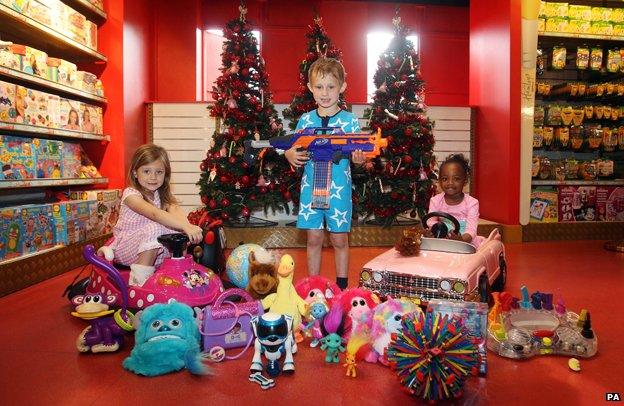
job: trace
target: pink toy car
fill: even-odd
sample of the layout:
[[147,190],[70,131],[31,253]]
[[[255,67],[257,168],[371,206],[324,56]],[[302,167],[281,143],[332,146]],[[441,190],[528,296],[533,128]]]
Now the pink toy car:
[[[166,303],[172,299],[186,304],[192,307],[202,307],[212,303],[224,290],[221,280],[213,271],[193,261],[192,256],[188,254],[184,255],[184,248],[189,239],[185,234],[164,234],[158,238],[161,243],[169,248],[172,253],[172,257],[165,259],[152,276],[141,287],[135,286],[127,286],[129,271],[116,269],[112,263],[96,255],[93,246],[87,246],[84,251],[84,258],[94,266],[86,288],[86,293],[114,294],[120,297],[127,297],[128,308],[141,309],[155,303]],[[111,273],[119,275],[116,282],[109,276]],[[122,282],[124,286],[117,286]]]
[[[473,245],[461,241],[439,238],[430,238],[422,237],[419,256],[404,257],[394,248],[378,256],[365,264],[360,275],[360,285],[384,297],[388,296],[396,298],[405,297],[414,298],[426,302],[432,298],[471,301],[489,301],[489,290],[501,291],[504,289],[507,271],[504,248],[499,231],[495,228],[477,250]],[[455,223],[457,232],[459,231],[459,223],[449,215],[442,215]],[[432,228],[435,236],[439,230],[439,222]],[[423,224],[426,229],[426,219],[432,217],[428,215],[423,218]],[[434,213],[438,215],[445,213]]]

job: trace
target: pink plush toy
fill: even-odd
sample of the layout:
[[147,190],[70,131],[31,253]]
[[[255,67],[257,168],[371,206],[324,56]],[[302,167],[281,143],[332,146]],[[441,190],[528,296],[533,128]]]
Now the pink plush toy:
[[343,291],[337,299],[340,303],[344,313],[348,316],[345,321],[345,332],[343,338],[347,341],[351,334],[360,324],[365,323],[369,313],[380,301],[378,296],[368,290],[360,288],[353,288]]
[[336,284],[323,276],[317,275],[315,276],[310,276],[300,280],[295,285],[295,289],[300,297],[304,299],[309,304],[318,300],[319,297],[323,298],[327,303],[330,308],[336,297],[340,295],[342,292]]
[[367,362],[374,362],[378,361],[384,365],[388,366],[387,356],[386,351],[390,343],[392,333],[398,333],[401,328],[401,319],[404,314],[417,312],[421,313],[422,311],[416,304],[410,301],[401,299],[397,300],[390,298],[385,302],[378,305],[369,313],[366,322],[370,329],[370,337],[373,349],[365,358]]

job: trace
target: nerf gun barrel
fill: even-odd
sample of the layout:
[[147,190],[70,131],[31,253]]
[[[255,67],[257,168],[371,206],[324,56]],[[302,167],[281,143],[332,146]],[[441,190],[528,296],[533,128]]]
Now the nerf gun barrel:
[[[359,133],[345,133],[338,127],[309,127],[291,135],[256,141],[249,140],[245,141],[245,154],[244,158],[247,163],[253,164],[265,148],[272,148],[286,151],[294,146],[308,151],[312,160],[316,162],[321,161],[332,161],[336,163],[341,159],[349,156],[354,150],[362,150],[366,158],[373,158],[379,155],[382,148],[387,147],[387,139],[383,138],[379,128],[375,134]],[[326,131],[330,134],[317,134],[322,131]]]

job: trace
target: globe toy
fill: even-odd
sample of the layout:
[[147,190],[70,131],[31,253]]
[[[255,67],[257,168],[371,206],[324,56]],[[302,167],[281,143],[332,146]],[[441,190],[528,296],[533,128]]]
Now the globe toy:
[[247,287],[249,280],[249,253],[253,251],[257,260],[264,263],[268,262],[273,260],[272,255],[264,248],[256,244],[244,244],[235,248],[231,253],[226,262],[225,272],[230,281],[239,288],[244,289]]

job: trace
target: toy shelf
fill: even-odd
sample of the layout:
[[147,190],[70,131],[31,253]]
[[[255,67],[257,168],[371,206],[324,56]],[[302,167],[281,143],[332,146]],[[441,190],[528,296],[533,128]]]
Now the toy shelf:
[[43,250],[31,253],[22,255],[18,257],[7,259],[0,261],[1,266],[2,265],[7,265],[23,260],[34,257],[40,255],[44,255],[56,250],[60,249],[66,246],[62,245],[57,245]]
[[52,56],[58,57],[70,60],[74,62],[80,61],[91,62],[106,62],[107,58],[102,54],[29,17],[22,14],[3,4],[0,4],[0,31],[4,40],[9,40],[19,42],[24,42],[38,49],[44,50]]
[[87,0],[62,0],[62,2],[71,7],[85,16],[89,20],[94,22],[99,25],[103,24],[107,20],[107,15],[105,11],[99,8],[91,3]]
[[552,180],[532,180],[532,185],[535,186],[624,186],[624,179],[616,179],[614,180],[568,180],[564,181]]
[[16,180],[0,180],[0,190],[5,189],[27,188],[40,187],[53,187],[66,186],[85,185],[108,184],[108,178],[76,178],[66,179],[62,178],[60,179],[38,179]]
[[624,41],[624,36],[611,36],[605,35],[585,34],[558,32],[552,32],[544,31],[542,32],[538,32],[538,36],[549,37],[569,38],[582,39],[592,40],[615,41]]
[[88,101],[103,105],[107,104],[107,98],[75,88],[30,74],[5,67],[0,66],[0,79],[6,78],[26,84],[33,85],[38,90],[53,90],[55,94],[62,93],[66,95],[74,96],[85,101]]
[[4,122],[0,121],[0,130],[7,132],[33,137],[42,137],[46,138],[50,137],[57,138],[77,139],[86,140],[94,140],[107,142],[110,141],[110,136],[79,131],[60,129],[16,123]]

